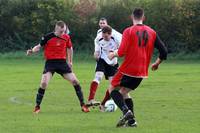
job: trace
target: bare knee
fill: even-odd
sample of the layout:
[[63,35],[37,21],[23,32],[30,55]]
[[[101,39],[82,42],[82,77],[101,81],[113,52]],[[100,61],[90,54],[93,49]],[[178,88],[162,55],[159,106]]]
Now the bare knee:
[[41,82],[40,86],[41,88],[46,89],[48,84],[45,82]]
[[71,83],[73,86],[78,85],[80,84],[78,80],[75,79],[71,81]]
[[124,99],[130,98],[129,91],[129,90],[125,88],[121,88],[120,91],[120,92],[122,95]]
[[102,72],[96,72],[95,74],[95,78],[92,80],[98,83],[98,85],[101,81],[104,75],[104,73]]

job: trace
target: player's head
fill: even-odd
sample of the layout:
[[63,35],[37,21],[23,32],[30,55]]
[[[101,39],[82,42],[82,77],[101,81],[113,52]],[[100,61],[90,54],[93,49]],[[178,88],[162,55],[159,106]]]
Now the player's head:
[[144,19],[144,10],[141,8],[135,8],[133,11],[132,16],[133,20],[138,21],[143,21]]
[[106,18],[102,17],[101,19],[100,17],[99,24],[99,25],[101,29],[105,26],[108,25],[107,20]]
[[112,28],[108,25],[107,25],[103,27],[102,30],[102,36],[104,40],[109,41],[111,38]]
[[60,36],[61,35],[65,33],[67,28],[67,27],[64,21],[57,21],[55,26],[55,30],[56,34]]

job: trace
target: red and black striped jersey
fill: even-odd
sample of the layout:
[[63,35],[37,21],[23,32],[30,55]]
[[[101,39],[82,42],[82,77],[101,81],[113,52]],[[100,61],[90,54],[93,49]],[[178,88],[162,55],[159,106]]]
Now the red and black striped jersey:
[[66,49],[69,48],[73,47],[72,46],[71,40],[69,35],[65,34],[63,34],[63,35],[59,37],[57,36],[52,32],[47,34],[43,37],[42,38],[40,42],[40,45],[43,46],[44,50],[44,56],[46,60],[59,59],[64,59],[66,60],[67,53]]

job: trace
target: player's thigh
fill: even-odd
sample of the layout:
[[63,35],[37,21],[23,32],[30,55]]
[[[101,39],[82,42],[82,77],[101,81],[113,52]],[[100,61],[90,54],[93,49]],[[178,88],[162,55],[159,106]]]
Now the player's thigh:
[[121,86],[127,89],[127,88],[133,90],[135,90],[140,84],[143,78],[139,78],[127,76],[128,75],[123,75],[120,81],[120,86]]
[[75,74],[73,73],[65,73],[67,74],[63,74],[63,78],[67,80],[73,84],[74,85],[79,84],[79,82]]
[[[116,64],[115,66],[108,65],[107,63],[105,67],[105,73],[104,73],[107,80],[110,80],[110,78],[112,78],[116,73],[118,69],[117,69],[118,68],[118,64]],[[112,79],[111,80],[112,80]]]
[[99,59],[96,64],[95,72],[100,72],[98,71],[102,72],[105,72],[105,64],[106,64],[104,60],[103,59]]
[[108,78],[109,82],[108,89],[112,88],[112,84],[111,84],[113,77],[113,76],[109,77]]
[[48,84],[52,77],[53,76],[51,72],[47,72],[43,74],[42,73],[41,83],[41,87],[45,88]]

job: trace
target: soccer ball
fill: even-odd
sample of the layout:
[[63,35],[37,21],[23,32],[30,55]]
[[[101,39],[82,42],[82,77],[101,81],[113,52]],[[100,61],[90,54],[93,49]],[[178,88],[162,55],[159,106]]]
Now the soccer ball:
[[117,106],[112,99],[110,100],[108,100],[105,104],[105,112],[113,112],[117,110]]

